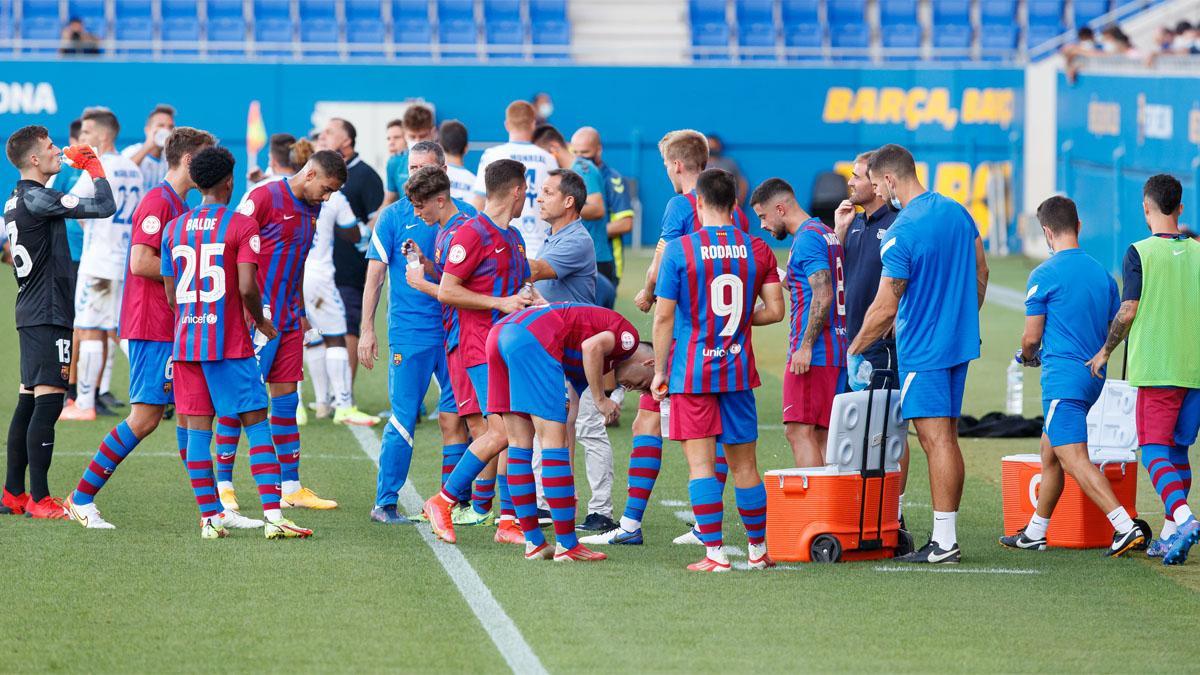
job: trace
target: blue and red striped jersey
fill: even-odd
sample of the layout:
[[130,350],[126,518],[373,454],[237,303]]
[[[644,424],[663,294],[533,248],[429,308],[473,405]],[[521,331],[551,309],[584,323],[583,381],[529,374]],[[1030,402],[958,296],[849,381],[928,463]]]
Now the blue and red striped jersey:
[[180,361],[212,361],[254,356],[238,283],[238,263],[258,263],[260,250],[259,228],[254,221],[223,205],[208,204],[184,213],[167,224],[161,245],[161,272],[164,277],[173,277],[175,286],[174,359]]
[[[461,224],[452,237],[442,272],[462,279],[464,288],[477,293],[494,297],[504,297],[516,294],[530,274],[523,237],[515,227],[499,228],[484,212]],[[464,365],[469,367],[486,363],[486,340],[491,327],[502,318],[498,311],[457,308],[459,324],[459,345]]]
[[637,329],[620,314],[610,309],[588,304],[563,302],[531,307],[505,317],[496,326],[515,323],[528,329],[549,354],[562,362],[565,374],[579,395],[588,387],[583,366],[582,345],[587,339],[604,332],[613,332],[616,345],[604,360],[602,368],[605,373],[613,370],[617,363],[626,359],[635,352],[640,341]]
[[847,337],[845,303],[844,251],[841,243],[834,232],[818,219],[812,218],[803,223],[794,236],[787,265],[786,280],[791,298],[788,359],[797,350],[808,326],[813,291],[808,278],[821,271],[829,271],[834,300],[829,307],[826,326],[813,344],[811,365],[845,367],[846,361]]
[[134,212],[130,249],[130,254],[127,258],[119,330],[120,338],[168,342],[172,340],[172,313],[167,301],[161,281],[133,274],[130,268],[133,245],[147,245],[158,252],[161,248],[164,225],[188,210],[186,204],[169,183],[164,181],[145,193]]
[[[703,225],[699,217],[696,193],[694,189],[688,193],[672,197],[668,202],[661,225],[660,239],[666,243],[684,235],[699,231]],[[749,233],[749,221],[746,215],[740,207],[735,206],[733,214],[733,224],[744,232]]]
[[238,207],[239,212],[251,217],[258,223],[261,241],[258,281],[263,293],[263,303],[270,308],[271,319],[279,331],[299,330],[304,312],[302,286],[304,265],[313,242],[320,204],[312,205],[294,196],[287,179],[265,183],[252,191]]
[[[471,216],[460,210],[438,232],[435,243],[435,249],[433,258],[437,281],[441,280],[453,235],[462,224],[470,220]],[[459,326],[457,309],[449,305],[441,304],[441,312],[444,331],[445,350],[448,354],[458,347],[459,340]]]
[[668,393],[715,393],[746,390],[759,386],[760,382],[754,359],[751,337],[751,319],[757,299],[764,285],[779,282],[775,256],[766,243],[732,225],[707,227],[669,242],[664,250],[656,286],[657,296],[676,302]]

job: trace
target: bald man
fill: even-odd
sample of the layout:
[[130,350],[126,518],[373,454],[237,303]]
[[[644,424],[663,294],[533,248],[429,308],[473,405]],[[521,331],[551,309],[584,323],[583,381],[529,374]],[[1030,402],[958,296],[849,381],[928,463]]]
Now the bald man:
[[597,270],[611,281],[615,288],[623,272],[623,237],[632,231],[634,214],[630,192],[624,182],[623,176],[610,165],[602,161],[603,148],[599,132],[595,128],[586,126],[576,130],[571,139],[571,151],[577,156],[591,160],[600,170],[604,183],[603,193],[605,210],[608,215],[607,233],[609,238],[611,250],[611,259],[603,261],[597,256]]

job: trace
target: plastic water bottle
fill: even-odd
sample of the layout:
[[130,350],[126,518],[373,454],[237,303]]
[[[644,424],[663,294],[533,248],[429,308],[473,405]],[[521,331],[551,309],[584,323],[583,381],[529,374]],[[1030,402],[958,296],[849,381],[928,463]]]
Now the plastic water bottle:
[[421,266],[420,256],[414,249],[409,249],[406,254],[407,264],[408,268],[419,267]]
[[1008,366],[1006,379],[1007,383],[1006,412],[1009,415],[1023,415],[1023,367],[1015,358]]
[[533,295],[534,288],[532,282],[525,282],[519,292],[519,296],[527,300],[532,300],[534,296]]

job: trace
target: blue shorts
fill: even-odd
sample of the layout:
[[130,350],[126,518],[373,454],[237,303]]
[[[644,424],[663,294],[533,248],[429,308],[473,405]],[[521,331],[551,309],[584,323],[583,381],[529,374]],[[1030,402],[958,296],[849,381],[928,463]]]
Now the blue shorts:
[[466,367],[467,375],[470,380],[480,407],[482,413],[485,417],[489,414],[488,403],[488,385],[489,381],[487,364],[481,364],[473,366]]
[[927,371],[900,372],[902,415],[905,420],[920,418],[960,418],[965,384],[969,362],[964,362],[952,367]]
[[128,340],[128,355],[130,363],[130,375],[129,388],[130,402],[136,404],[165,405],[173,402],[172,389],[172,363],[173,343],[134,339]]
[[175,399],[177,412],[183,415],[209,416],[216,415],[233,417],[243,413],[268,409],[268,398],[266,388],[254,357],[195,362],[177,361],[173,367]]
[[717,442],[727,445],[747,443],[757,440],[758,422],[755,396],[753,390],[703,394],[670,394],[669,438],[678,441],[715,437]]
[[566,424],[570,399],[567,393],[562,361],[552,356],[528,329],[516,323],[502,325],[497,336],[495,354],[489,352],[489,377],[488,410],[498,414],[517,413]]
[[395,345],[390,345],[390,359],[388,375],[388,392],[393,414],[402,424],[411,429],[428,390],[432,378],[436,378],[440,391],[439,412],[458,414],[451,386],[444,348],[440,345]]
[[1094,402],[1074,399],[1043,400],[1044,423],[1043,432],[1048,438],[1052,448],[1081,443],[1086,444],[1088,439],[1087,414]]

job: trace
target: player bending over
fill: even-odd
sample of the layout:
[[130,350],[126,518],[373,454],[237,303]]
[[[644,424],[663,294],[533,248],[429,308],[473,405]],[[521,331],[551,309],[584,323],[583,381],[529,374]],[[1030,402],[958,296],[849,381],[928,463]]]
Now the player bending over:
[[[18,290],[14,308],[20,353],[20,387],[7,438],[7,474],[0,504],[0,513],[25,514],[36,518],[59,519],[66,517],[61,501],[49,495],[48,476],[55,440],[55,424],[62,410],[68,381],[74,312],[73,293],[76,280],[70,257],[65,218],[101,219],[111,217],[117,208],[101,161],[88,146],[73,146],[62,153],[74,166],[87,172],[95,197],[83,198],[46,188],[44,184],[61,171],[60,149],[53,143],[46,128],[34,125],[18,129],[6,141],[6,157],[20,173],[20,179],[3,205],[3,220]],[[25,477],[28,469],[31,493],[25,492]]]
[[202,149],[191,161],[189,175],[202,194],[201,205],[167,223],[161,242],[161,270],[166,297],[175,312],[173,345],[175,398],[178,413],[187,417],[186,465],[201,516],[201,538],[212,539],[227,537],[216,488],[211,451],[213,413],[238,418],[245,428],[250,448],[250,466],[264,510],[266,539],[308,537],[313,533],[282,517],[280,498],[280,471],[267,420],[267,396],[243,319],[247,311],[259,332],[272,339],[277,332],[265,315],[256,275],[261,247],[257,223],[227,207],[233,188],[234,156],[225,148]]
[[1036,213],[1053,256],[1033,271],[1027,285],[1025,329],[1017,359],[1028,367],[1042,366],[1041,383],[1045,424],[1041,441],[1042,475],[1036,510],[1028,525],[1013,535],[999,538],[1002,545],[1017,549],[1044,550],[1050,518],[1063,489],[1064,469],[1108,518],[1116,533],[1106,555],[1118,557],[1144,541],[1144,536],[1114,494],[1110,484],[1089,457],[1087,445],[1087,414],[1102,392],[1105,374],[1103,366],[1094,378],[1086,362],[1103,345],[1109,326],[1120,306],[1116,283],[1100,264],[1078,246],[1080,224],[1074,202],[1058,195],[1042,202]]
[[[655,374],[651,390],[659,401],[671,395],[670,437],[681,442],[689,467],[689,494],[706,557],[688,567],[689,571],[726,572],[731,566],[722,548],[722,486],[714,476],[716,442],[722,442],[734,481],[737,505],[749,538],[748,561],[752,570],[772,566],[765,544],[766,493],[756,464],[757,412],[753,389],[761,384],[754,361],[751,326],[775,323],[783,318],[784,306],[775,257],[764,241],[745,233],[732,224],[738,188],[732,174],[712,168],[701,173],[696,182],[697,208],[703,228],[666,244],[655,286],[658,297],[654,318]],[[757,299],[763,299],[762,308],[755,310]]]
[[[653,349],[640,343],[636,329],[618,313],[604,308],[574,302],[528,308],[504,318],[491,331],[488,339],[489,409],[502,417],[508,436],[508,473],[510,490],[526,543],[525,559],[551,559],[558,561],[599,561],[608,556],[591,551],[577,541],[575,529],[576,501],[567,422],[577,414],[579,396],[587,389],[607,422],[619,415],[618,405],[605,395],[602,384],[606,373],[614,372],[618,383],[630,389],[647,390],[652,376]],[[554,526],[556,547],[551,550],[539,528],[532,461],[535,429],[542,448],[542,481]]]

